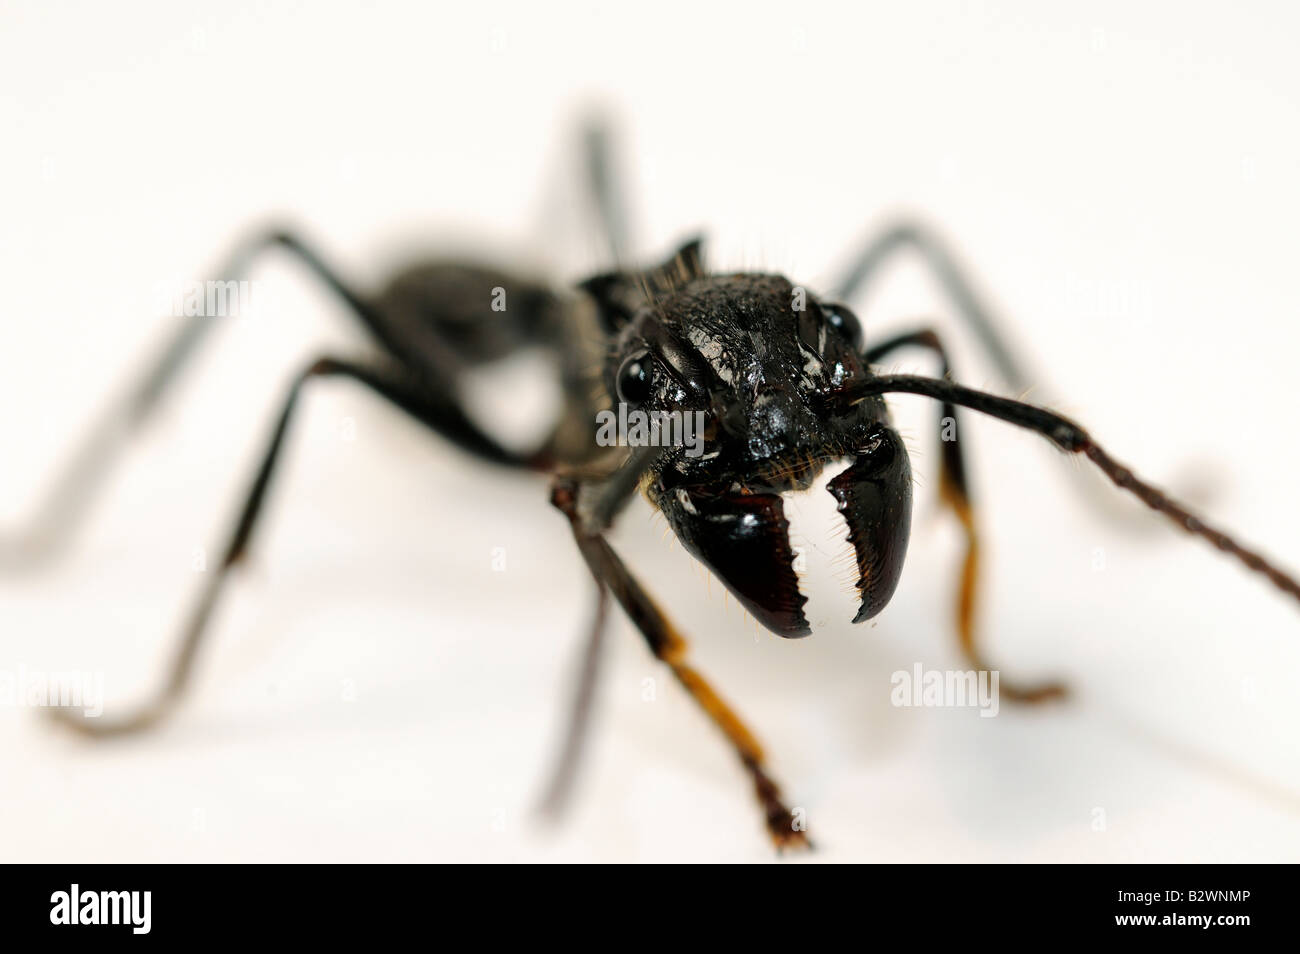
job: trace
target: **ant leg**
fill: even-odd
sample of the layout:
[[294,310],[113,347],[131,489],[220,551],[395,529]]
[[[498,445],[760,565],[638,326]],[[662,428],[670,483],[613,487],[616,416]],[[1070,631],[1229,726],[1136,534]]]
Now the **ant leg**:
[[[976,601],[979,579],[979,539],[957,421],[956,407],[945,399],[940,408],[940,473],[939,494],[941,502],[951,510],[961,524],[966,540],[966,548],[956,608],[956,620],[961,649],[972,666],[979,670],[993,670],[978,649],[976,634]],[[940,361],[942,379],[950,380],[951,369],[946,351],[934,330],[924,329],[899,335],[868,349],[864,355],[868,363],[874,364],[887,354],[904,347],[920,347],[932,351]],[[1065,687],[1058,683],[1022,686],[1002,681],[1000,691],[1007,699],[1032,703],[1060,697],[1065,694]]]
[[996,322],[953,255],[935,234],[917,222],[904,220],[892,224],[870,240],[836,287],[835,295],[846,302],[864,289],[879,272],[885,261],[898,251],[909,248],[916,250],[937,278],[965,321],[969,324],[1006,383],[1017,391],[1027,391],[1034,383],[1021,360],[1014,356]]
[[738,716],[717,694],[701,674],[686,662],[687,643],[645,592],[604,538],[602,530],[590,524],[581,513],[578,499],[580,483],[563,477],[553,486],[552,503],[569,517],[576,542],[599,586],[610,590],[646,640],[655,657],[668,666],[674,676],[728,739],[753,783],[768,831],[778,849],[811,847],[805,831],[796,827],[792,811],[783,803],[779,787],[767,773],[764,754],[759,742]]
[[[599,678],[604,636],[608,615],[608,588],[598,584],[596,606],[586,640],[563,743],[539,807],[540,814],[551,820],[559,819],[566,807],[581,759],[591,715],[592,701]],[[621,509],[633,496],[640,480],[651,464],[665,451],[661,448],[645,447],[635,449],[625,462],[611,474],[603,478],[598,497],[579,520],[586,526],[608,528]]]
[[180,640],[180,645],[163,688],[155,698],[130,716],[117,720],[88,719],[79,709],[50,709],[58,719],[92,736],[123,734],[146,729],[170,712],[180,698],[191,676],[198,648],[229,573],[247,553],[252,534],[263,506],[297,401],[307,381],[322,377],[346,377],[362,384],[440,434],[499,463],[528,464],[475,430],[455,403],[410,377],[404,369],[367,367],[347,360],[324,357],[312,363],[296,377],[287,394],[270,440],[218,566],[208,576]]
[[850,404],[870,395],[892,393],[913,393],[972,409],[1042,435],[1066,452],[1084,455],[1116,486],[1129,493],[1188,533],[1206,540],[1222,552],[1236,559],[1250,570],[1265,577],[1278,589],[1300,601],[1300,581],[1255,550],[1240,543],[1232,536],[1207,524],[1185,507],[1136,475],[1102,448],[1086,430],[1066,417],[1037,406],[961,386],[950,381],[911,375],[881,375],[844,389],[837,398]]
[[563,812],[568,802],[585,743],[596,685],[598,681],[608,612],[608,589],[599,585],[596,606],[585,645],[563,744],[549,783],[540,805],[541,814],[550,819],[557,819]]
[[[136,382],[104,410],[53,482],[28,526],[10,535],[0,537],[0,564],[6,568],[32,569],[60,554],[89,511],[115,460],[119,457],[128,439],[140,430],[165,397],[218,318],[214,316],[190,316],[171,332]],[[371,330],[379,333],[373,311],[327,264],[299,239],[284,231],[270,231],[240,245],[217,274],[222,282],[241,280],[254,259],[269,248],[283,248],[299,258],[350,306]]]
[[629,216],[625,200],[626,193],[623,180],[619,177],[612,144],[613,136],[608,120],[599,114],[589,117],[583,129],[583,145],[586,182],[602,227],[611,261],[615,267],[626,265],[631,250]]
[[[914,249],[937,278],[962,319],[967,323],[1004,380],[1015,392],[1023,394],[1038,386],[1040,380],[1013,351],[997,319],[954,254],[935,232],[918,222],[904,219],[893,223],[869,240],[836,287],[836,295],[845,302],[864,291],[888,259],[904,249]],[[1153,526],[1141,512],[1117,503],[1104,484],[1085,471],[1071,468],[1067,476],[1098,515],[1126,531],[1140,532]]]

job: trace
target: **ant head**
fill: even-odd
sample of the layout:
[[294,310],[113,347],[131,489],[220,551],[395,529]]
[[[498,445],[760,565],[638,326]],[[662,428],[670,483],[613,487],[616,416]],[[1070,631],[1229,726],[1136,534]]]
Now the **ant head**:
[[[825,462],[849,456],[866,442],[873,425],[887,420],[883,400],[877,398],[853,403],[837,400],[840,393],[869,374],[860,353],[863,335],[857,318],[845,307],[820,301],[810,291],[777,275],[746,273],[708,275],[701,264],[699,241],[687,243],[664,265],[642,272],[608,274],[588,281],[584,287],[595,295],[613,343],[605,363],[605,388],[620,413],[661,423],[665,441],[683,434],[695,439],[672,465],[689,481],[780,491],[805,488]],[[692,426],[701,421],[700,435]]]
[[905,449],[889,423],[883,399],[847,400],[848,387],[870,376],[861,355],[862,333],[856,318],[846,308],[819,301],[812,293],[780,276],[748,273],[709,275],[702,267],[698,242],[691,242],[656,270],[600,276],[583,286],[595,296],[614,343],[605,366],[606,386],[622,419],[643,426],[627,435],[680,446],[661,457],[645,489],[688,549],[709,566],[760,622],[784,636],[807,634],[780,493],[808,488],[827,463],[847,459],[853,463],[827,487],[836,496],[858,556],[863,602],[856,620],[869,619],[886,604],[897,582],[910,526],[911,477]]

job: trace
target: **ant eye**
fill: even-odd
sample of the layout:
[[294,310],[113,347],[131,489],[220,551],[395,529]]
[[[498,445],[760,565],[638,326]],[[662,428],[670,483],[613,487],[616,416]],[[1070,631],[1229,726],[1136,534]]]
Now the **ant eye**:
[[629,355],[622,363],[616,377],[616,388],[618,400],[629,405],[641,405],[651,396],[653,364],[648,351],[642,350]]
[[822,304],[822,310],[826,317],[828,323],[843,335],[855,351],[861,350],[863,339],[863,334],[861,326],[856,316],[846,308],[840,305],[828,305]]

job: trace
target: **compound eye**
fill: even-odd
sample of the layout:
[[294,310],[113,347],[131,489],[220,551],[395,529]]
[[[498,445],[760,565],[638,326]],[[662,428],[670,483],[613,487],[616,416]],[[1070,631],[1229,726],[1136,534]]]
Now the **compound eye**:
[[860,351],[863,343],[863,334],[860,322],[854,314],[842,305],[833,304],[831,305],[823,304],[821,308],[826,317],[828,323],[840,333],[849,343],[854,351]]
[[618,400],[630,406],[638,406],[648,400],[651,395],[653,386],[653,362],[648,351],[638,350],[625,358],[618,371],[616,378],[616,389]]

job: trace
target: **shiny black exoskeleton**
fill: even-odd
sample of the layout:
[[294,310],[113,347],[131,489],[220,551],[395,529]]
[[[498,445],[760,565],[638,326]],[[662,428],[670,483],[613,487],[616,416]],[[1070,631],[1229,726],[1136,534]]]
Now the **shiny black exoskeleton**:
[[613,343],[604,367],[606,392],[633,409],[702,412],[707,426],[701,455],[667,454],[650,468],[645,491],[689,551],[710,568],[755,618],[780,636],[793,637],[809,634],[780,493],[806,489],[827,463],[849,458],[852,464],[828,485],[848,525],[859,567],[862,604],[854,622],[870,619],[887,605],[901,574],[910,528],[912,479],[907,454],[880,395],[850,402],[851,387],[869,377],[858,320],[844,306],[826,304],[781,276],[749,273],[710,275],[702,266],[699,243],[690,243],[663,266],[646,273],[604,276],[584,284],[599,302],[603,321]]
[[[79,710],[54,710],[64,722],[94,737],[145,729],[173,709],[189,680],[203,636],[230,574],[249,550],[299,400],[313,380],[347,378],[391,403],[458,447],[490,463],[543,473],[596,585],[598,600],[568,734],[546,805],[561,805],[577,759],[611,595],[620,604],[651,650],[727,738],[754,786],[767,830],[779,848],[809,844],[801,814],[786,807],[755,736],[688,660],[685,640],[610,545],[605,531],[639,488],[662,512],[687,550],[706,565],[765,627],[784,638],[809,634],[781,493],[808,488],[830,462],[849,462],[828,482],[856,554],[860,601],[855,623],[880,614],[896,589],[907,548],[913,500],[908,456],[890,421],[884,394],[911,392],[940,402],[939,499],[961,522],[966,545],[955,607],[961,647],[973,668],[987,669],[974,628],[980,549],[956,412],[962,406],[1038,433],[1062,450],[1085,457],[1117,486],[1300,600],[1300,583],[1272,562],[1209,525],[1116,462],[1077,424],[1046,409],[955,384],[947,353],[935,330],[923,327],[870,345],[845,305],[897,249],[913,249],[923,257],[1008,384],[1023,390],[1030,382],[956,262],[930,232],[908,222],[873,237],[830,297],[821,297],[779,275],[707,272],[697,242],[688,243],[662,265],[644,270],[629,263],[626,225],[602,127],[592,127],[586,140],[587,180],[615,268],[567,290],[483,263],[419,259],[375,290],[358,289],[292,231],[270,229],[241,244],[214,278],[237,280],[261,253],[278,248],[302,261],[374,338],[380,358],[320,356],[293,375],[218,565],[209,568],[162,690],[136,711],[115,719],[88,718]],[[78,451],[26,533],[0,538],[0,562],[28,567],[61,551],[129,436],[148,420],[219,317],[199,316],[180,321],[153,361]],[[567,401],[549,436],[532,450],[516,452],[478,424],[460,387],[467,372],[527,347],[549,350]],[[608,445],[599,438],[598,416],[612,410],[691,415],[703,423],[695,446],[651,441]],[[879,363],[898,348],[924,348],[940,365],[939,377],[879,373]],[[1061,695],[1060,685],[1021,686],[1003,679],[1001,697],[1035,702]]]

